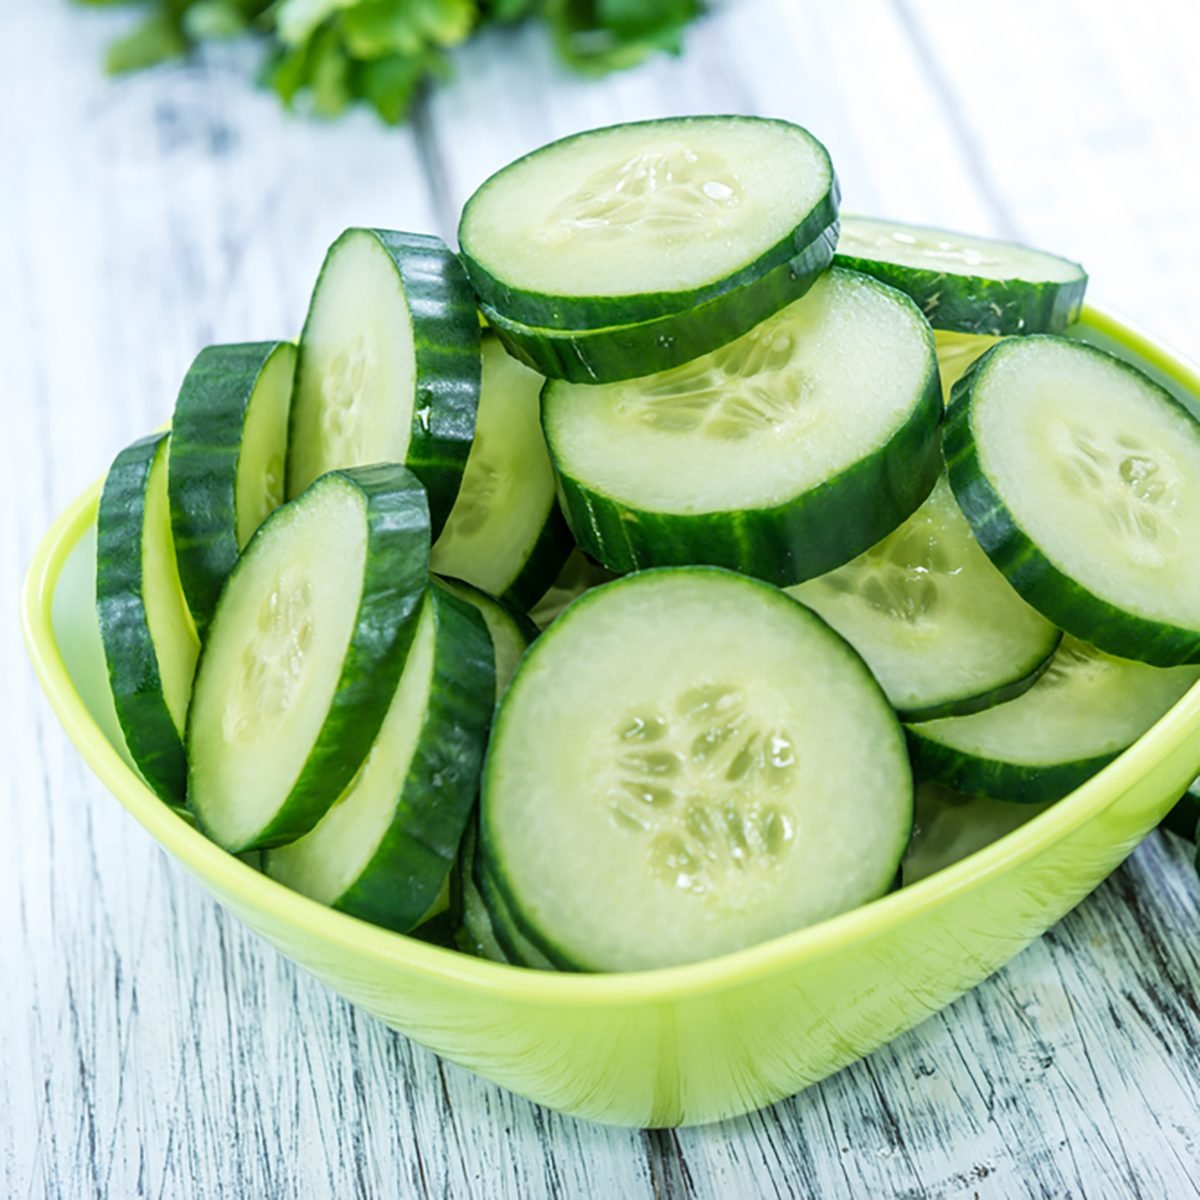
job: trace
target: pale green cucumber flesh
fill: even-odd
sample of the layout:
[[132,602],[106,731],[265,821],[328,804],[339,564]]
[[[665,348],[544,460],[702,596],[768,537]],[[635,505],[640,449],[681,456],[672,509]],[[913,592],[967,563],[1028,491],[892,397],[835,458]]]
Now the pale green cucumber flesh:
[[481,846],[515,924],[549,960],[583,969],[641,969],[703,959],[799,928],[885,893],[892,883],[912,825],[912,782],[900,727],[873,677],[850,647],[812,612],[765,584],[718,569],[700,567],[639,573],[590,592],[534,644],[520,666],[498,714],[485,771],[481,823]]

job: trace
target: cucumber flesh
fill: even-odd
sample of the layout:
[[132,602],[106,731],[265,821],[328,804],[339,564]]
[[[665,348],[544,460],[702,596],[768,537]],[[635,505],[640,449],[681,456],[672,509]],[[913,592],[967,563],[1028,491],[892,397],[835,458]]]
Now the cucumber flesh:
[[328,470],[386,461],[406,464],[427,488],[433,531],[438,533],[453,504],[470,448],[480,387],[479,325],[472,292],[456,256],[436,237],[379,230],[349,229],[330,248],[313,293],[300,344],[287,467],[287,491],[294,498]]
[[700,567],[636,574],[590,592],[532,646],[501,705],[485,769],[480,836],[491,879],[501,891],[512,919],[548,960],[584,969],[637,970],[706,958],[784,933],[882,895],[892,884],[912,826],[912,786],[907,754],[892,710],[860,658],[813,613],[771,587],[728,572]]
[[543,377],[511,358],[493,337],[483,342],[483,381],[474,436],[461,487],[446,524],[432,550],[431,565],[434,572],[463,580],[524,610],[538,601],[555,579],[574,543],[557,504],[554,475],[539,421],[539,396]]
[[1163,666],[1200,660],[1200,559],[1190,551],[1200,543],[1200,424],[1179,402],[1135,368],[1092,347],[1067,339],[1038,336],[1004,340],[981,358],[955,388],[944,441],[951,485],[983,548],[1030,604],[1061,628],[1113,654]]
[[493,174],[467,202],[458,231],[466,268],[483,303],[511,320],[544,328],[589,329],[651,320],[683,311],[752,280],[804,250],[836,219],[837,185],[827,152],[807,131],[786,122],[749,117],[685,117],[615,126],[579,134],[544,147]]
[[895,528],[926,499],[940,468],[937,433],[942,411],[931,331],[910,301],[866,276],[835,268],[822,277],[805,296],[730,345],[679,368],[623,383],[592,387],[550,381],[543,393],[543,425],[559,477],[566,516],[581,547],[612,570],[621,572],[654,565],[716,564],[780,583],[795,583],[844,564]]
[[1065,636],[1049,667],[1034,686],[1018,698],[969,716],[939,719],[907,726],[918,775],[971,794],[1035,803],[1059,799],[1130,746],[1180,699],[1200,676],[1200,667],[1186,666],[1163,669],[1112,657],[1073,638]]
[[843,217],[835,262],[872,275],[913,297],[936,329],[983,335],[1058,333],[1079,316],[1088,276],[1077,263],[1020,245],[943,230],[855,216]]
[[396,931],[408,932],[427,919],[445,884],[476,796],[495,684],[491,642],[480,614],[472,607],[436,585],[427,595],[401,678],[369,755],[351,783],[310,833],[266,855],[265,871],[276,880],[319,901]]
[[231,852],[286,844],[312,829],[349,783],[367,755],[394,696],[428,582],[429,523],[425,494],[418,481],[401,466],[385,464],[327,474],[301,497],[275,511],[252,540],[222,592],[199,665],[188,725],[188,801],[203,831]]
[[822,616],[860,652],[904,720],[970,713],[1016,696],[1031,686],[1048,663],[1059,641],[1059,631],[1020,598],[979,547],[943,476],[918,512],[881,542],[841,568],[787,590]]

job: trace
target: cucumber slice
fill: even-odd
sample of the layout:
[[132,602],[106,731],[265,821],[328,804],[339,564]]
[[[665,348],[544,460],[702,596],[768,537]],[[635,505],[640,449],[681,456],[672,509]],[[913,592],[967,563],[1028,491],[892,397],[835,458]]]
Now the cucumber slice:
[[698,567],[639,573],[591,591],[533,645],[500,707],[485,768],[479,837],[487,863],[513,921],[550,961],[585,969],[641,969],[703,959],[761,941],[853,907],[889,890],[908,839],[912,817],[912,781],[900,728],[881,691],[858,655],[816,615],[768,585],[718,569]]
[[947,332],[935,329],[934,338],[944,402],[948,405],[953,387],[966,372],[975,360],[997,343],[998,339],[993,337]]
[[943,440],[950,481],[982,547],[1026,600],[1062,629],[1112,654],[1161,666],[1200,661],[1200,558],[1192,551],[1200,542],[1200,424],[1177,400],[1135,368],[1093,347],[1062,338],[1036,336],[1004,341],[982,356],[955,388]]
[[1186,666],[1162,669],[1112,657],[1069,636],[1064,638],[1049,667],[1036,684],[1021,697],[970,716],[942,719],[907,726],[917,776],[934,780],[963,792],[999,799],[1036,803],[1059,799],[1106,765],[1150,728],[1200,677],[1200,667]]
[[977,544],[943,475],[926,501],[909,520],[871,549],[837,570],[787,590],[816,611],[854,646],[869,665],[903,720],[917,720],[974,712],[1017,696],[1029,688],[1048,665],[1060,639],[1059,631],[1019,597]]
[[533,327],[510,319],[486,305],[483,313],[510,354],[546,376],[584,384],[614,382],[645,374],[648,363],[659,371],[678,366],[728,343],[804,294],[830,265],[837,236],[837,223],[829,226],[799,254],[755,279],[685,311],[631,324],[584,330],[562,330]]
[[296,500],[275,511],[250,542],[221,594],[199,664],[188,724],[188,802],[202,830],[230,851],[278,846],[309,832],[346,788],[367,755],[393,699],[428,584],[429,522],[425,492],[414,475],[396,464],[381,464],[327,474]]
[[464,834],[455,870],[457,889],[461,895],[462,916],[457,945],[463,952],[497,962],[507,963],[511,961],[497,938],[492,919],[475,876],[475,863],[477,844],[477,820],[471,820]]
[[524,967],[545,970],[557,970],[557,964],[545,955],[529,937],[514,917],[504,896],[487,869],[485,856],[477,845],[473,861],[473,885],[485,908],[494,939],[502,954],[504,961]]
[[936,329],[992,336],[1043,332],[1058,333],[1079,317],[1088,277],[1079,263],[1015,244],[943,230],[849,215],[842,220],[836,262],[876,277],[913,297]]
[[435,572],[465,580],[523,611],[538,601],[551,585],[575,544],[556,501],[554,476],[539,420],[539,396],[543,378],[511,358],[493,337],[483,340],[483,380],[475,433],[458,497],[432,552],[431,565]]
[[925,500],[941,469],[937,433],[942,411],[931,330],[909,299],[866,276],[834,268],[802,298],[726,347],[682,367],[625,383],[590,387],[551,381],[543,392],[542,417],[568,521],[581,547],[615,572],[650,566],[702,563],[724,566],[786,585],[819,575],[849,561],[904,521]]
[[494,653],[495,702],[499,703],[525,651],[538,635],[538,629],[527,616],[515,612],[488,594],[460,580],[444,578],[438,581],[456,596],[474,606],[482,617],[491,639]]
[[241,550],[265,518],[282,502],[290,404],[297,351],[291,343],[277,341],[207,347],[197,356],[184,379],[174,410],[168,477],[171,521],[181,583],[192,615],[201,633],[207,626],[221,589]]
[[837,216],[837,183],[826,149],[804,129],[786,122],[752,117],[700,116],[633,123],[589,131],[547,145],[495,173],[468,199],[459,228],[459,242],[469,276],[484,304],[513,321],[544,328],[576,330],[633,324],[686,310],[757,279],[817,241]]
[[331,245],[316,285],[300,342],[287,469],[288,495],[293,498],[329,469],[386,461],[406,464],[427,488],[433,535],[437,536],[454,503],[470,449],[480,388],[480,332],[473,293],[456,257],[437,237],[370,229],[349,229]]
[[402,675],[371,752],[344,793],[309,834],[266,855],[265,872],[278,881],[322,903],[399,932],[409,932],[426,918],[446,883],[477,792],[495,685],[492,642],[478,610],[435,583],[427,594]]
[[99,628],[115,711],[130,757],[149,787],[167,803],[181,804],[185,793],[186,763],[182,740],[199,643],[182,591],[171,534],[167,488],[168,434],[142,438],[118,454],[106,478],[97,511],[96,604]]

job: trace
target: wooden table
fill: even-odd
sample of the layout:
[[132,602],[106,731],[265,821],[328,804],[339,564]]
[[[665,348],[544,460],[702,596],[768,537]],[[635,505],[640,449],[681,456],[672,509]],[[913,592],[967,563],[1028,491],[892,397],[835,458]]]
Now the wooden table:
[[0,848],[0,1196],[333,1197],[355,1196],[594,1197],[1184,1197],[1200,1189],[1200,1032],[1197,879],[1184,846],[1156,834],[1089,901],[994,979],[871,1058],[771,1109],[717,1127],[653,1133],[589,1126],[537,1108],[435,1058],[341,1002],[231,920],[163,855],[83,768],[40,697],[16,635],[15,592],[35,542],[54,514],[131,439],[167,418],[182,371],[203,343],[294,333],[325,245],[348,223],[452,233],[462,199],[494,167],[555,135],[614,120],[707,109],[793,117],[827,141],[842,179],[847,208],[1019,237],[1085,261],[1097,296],[1200,358],[1200,75],[1193,66],[1197,19],[1186,1],[1018,0],[987,7],[948,0],[746,0],[724,6],[690,36],[688,54],[590,85],[564,75],[536,29],[486,36],[456,57],[455,80],[432,94],[406,130],[384,130],[365,112],[328,126],[291,119],[245,83],[245,52],[234,49],[111,84],[97,70],[105,40],[129,18],[45,0],[4,0],[0,21],[0,330],[3,348],[0,621],[4,777]]

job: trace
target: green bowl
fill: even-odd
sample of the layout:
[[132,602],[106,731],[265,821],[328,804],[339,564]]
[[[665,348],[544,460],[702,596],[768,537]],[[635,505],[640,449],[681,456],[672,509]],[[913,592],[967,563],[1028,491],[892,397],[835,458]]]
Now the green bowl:
[[[1065,799],[980,851],[876,902],[826,922],[719,959],[656,971],[616,975],[573,975],[530,971],[480,961],[371,926],[293,893],[217,848],[150,792],[124,757],[107,693],[92,603],[96,486],[71,505],[45,536],[28,571],[23,603],[24,626],[35,668],[55,712],[87,764],[146,830],[243,922],[342,996],[439,1054],[544,1105],[588,1119],[637,1126],[692,1124],[733,1116],[795,1093],[918,1024],[1003,965],[1093,890],[1158,822],[1200,769],[1200,684],[1132,748]],[[1178,357],[1110,317],[1089,309],[1074,333],[1140,363],[1195,406],[1200,404],[1200,375]]]

